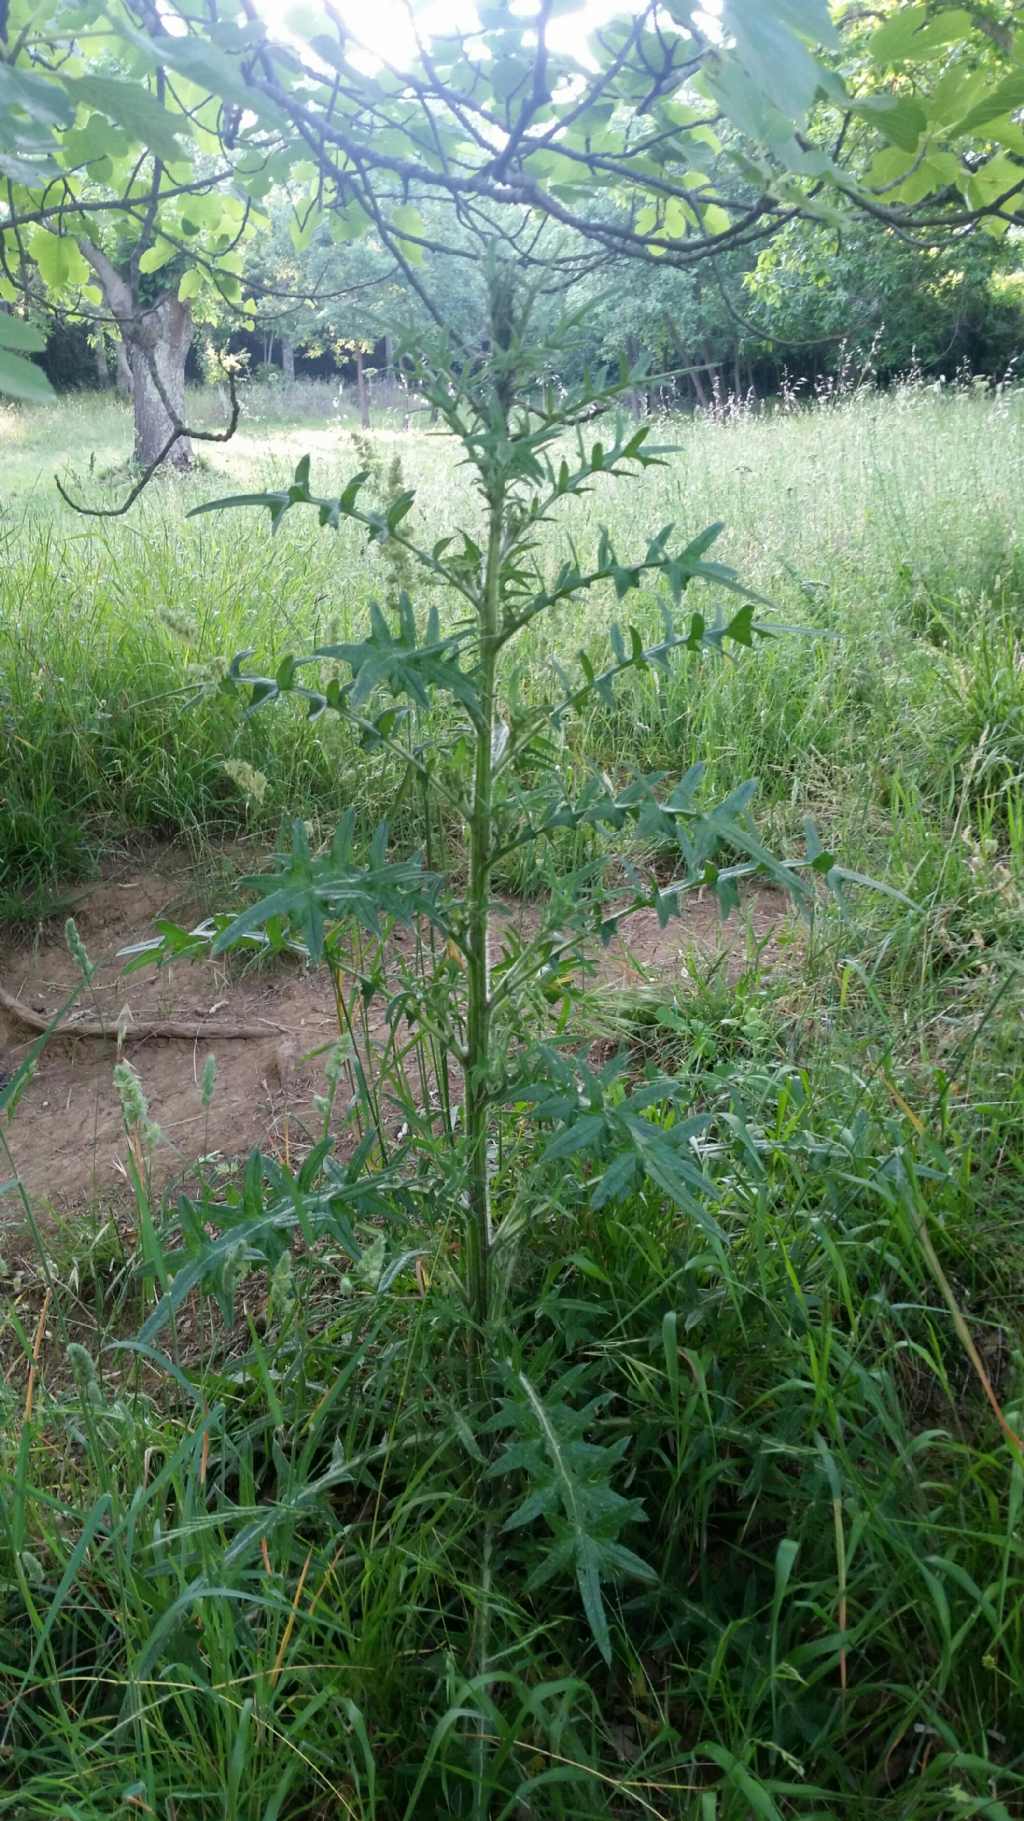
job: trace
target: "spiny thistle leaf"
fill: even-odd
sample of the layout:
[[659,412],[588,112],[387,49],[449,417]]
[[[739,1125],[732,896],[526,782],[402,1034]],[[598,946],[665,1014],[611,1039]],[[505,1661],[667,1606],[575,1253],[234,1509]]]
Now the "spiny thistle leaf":
[[278,857],[281,870],[243,880],[242,885],[262,892],[262,896],[219,931],[213,943],[213,954],[221,954],[275,918],[287,918],[297,930],[312,960],[319,961],[323,956],[328,922],[350,918],[374,936],[380,933],[382,916],[406,924],[419,914],[431,916],[435,910],[440,878],[424,870],[417,859],[389,863],[386,857],[386,829],[382,824],[374,836],[369,866],[357,865],[353,851],[354,817],[350,810],[341,820],[327,855],[313,857],[303,822],[293,821],[291,855]]
[[573,1571],[590,1629],[605,1661],[611,1662],[612,1648],[601,1583],[627,1576],[653,1582],[655,1575],[647,1564],[618,1540],[626,1524],[644,1521],[643,1504],[618,1493],[610,1482],[628,1447],[627,1437],[608,1445],[587,1439],[597,1423],[605,1398],[596,1398],[577,1408],[567,1401],[579,1384],[581,1369],[575,1368],[554,1385],[544,1400],[523,1372],[510,1377],[510,1393],[487,1426],[489,1432],[511,1431],[514,1437],[487,1471],[490,1478],[524,1474],[531,1488],[504,1523],[507,1533],[543,1517],[551,1533],[549,1546],[527,1582],[531,1590],[545,1584],[561,1572]]

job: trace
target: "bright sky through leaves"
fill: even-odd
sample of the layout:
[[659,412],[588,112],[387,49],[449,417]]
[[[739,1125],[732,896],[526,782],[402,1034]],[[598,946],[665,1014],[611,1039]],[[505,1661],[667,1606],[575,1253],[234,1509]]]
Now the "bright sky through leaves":
[[[336,10],[358,40],[372,53],[399,67],[406,67],[415,57],[417,31],[424,41],[445,32],[471,30],[478,16],[472,0],[430,0],[424,5],[410,5],[408,0],[339,0]],[[614,16],[637,11],[641,0],[584,0],[577,10],[549,22],[547,37],[552,48],[586,59],[586,40],[589,33]],[[259,10],[271,24],[300,32],[311,10],[310,5],[290,5],[287,0],[259,0]],[[698,17],[714,30],[714,20],[720,9],[720,0],[709,0]],[[525,34],[537,10],[532,0],[524,0],[521,10]]]

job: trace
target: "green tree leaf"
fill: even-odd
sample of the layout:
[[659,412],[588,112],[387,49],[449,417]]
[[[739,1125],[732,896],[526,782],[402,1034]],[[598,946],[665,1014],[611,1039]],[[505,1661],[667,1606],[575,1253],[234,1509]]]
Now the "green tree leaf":
[[66,87],[73,99],[96,109],[139,141],[164,162],[172,163],[182,156],[181,140],[190,137],[190,124],[182,116],[172,115],[139,84],[104,75],[90,74],[66,78]]
[[30,120],[41,123],[48,127],[61,127],[70,124],[74,117],[74,108],[65,91],[58,81],[48,79],[39,74],[17,67],[6,61],[0,61],[0,120],[12,121],[15,111],[23,112]]
[[40,367],[0,346],[0,394],[26,402],[51,402],[54,397],[52,386]]
[[73,285],[82,285],[90,279],[91,271],[75,241],[70,236],[51,232],[43,227],[36,227],[29,242],[30,250],[45,284],[52,291],[59,292]]
[[1008,76],[994,87],[986,98],[978,102],[953,128],[955,134],[970,133],[997,121],[1000,116],[1008,115],[1024,106],[1024,69]]
[[178,250],[172,243],[161,237],[157,239],[154,245],[146,249],[139,258],[139,272],[146,274],[151,274],[159,270],[177,256]]
[[971,15],[962,8],[947,8],[933,15],[924,5],[899,8],[894,17],[871,36],[868,49],[874,61],[881,63],[924,60],[943,53],[948,46],[970,35],[974,25]]
[[0,346],[24,352],[43,352],[46,346],[46,338],[36,325],[16,316],[0,313]]

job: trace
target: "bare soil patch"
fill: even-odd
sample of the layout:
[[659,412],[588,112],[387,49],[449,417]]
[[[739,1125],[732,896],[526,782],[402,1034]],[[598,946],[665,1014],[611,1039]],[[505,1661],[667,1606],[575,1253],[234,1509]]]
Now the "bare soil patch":
[[[160,1187],[188,1179],[198,1156],[233,1160],[257,1146],[285,1157],[300,1153],[321,1124],[312,1100],[324,1090],[324,1054],[338,1032],[325,975],[287,964],[244,968],[221,961],[187,962],[125,975],[118,951],[153,934],[154,919],[168,914],[185,919],[181,870],[165,859],[105,877],[82,895],[75,920],[97,970],[82,1011],[126,1032],[120,1053],[134,1064],[143,1081],[152,1115],[165,1135],[153,1162]],[[116,1039],[70,1034],[51,1039],[22,1098],[8,1136],[19,1177],[38,1212],[65,1212],[96,1201],[119,1201],[127,1188],[126,1145],[112,1072],[119,1053]],[[770,889],[748,890],[743,913],[723,924],[713,898],[694,895],[682,916],[661,930],[653,913],[639,912],[626,922],[622,937],[599,955],[597,980],[612,990],[637,984],[644,976],[673,983],[688,974],[687,957],[709,962],[719,955],[730,976],[741,970],[756,947],[765,968],[779,965],[779,949],[793,940],[787,901]],[[78,976],[59,929],[46,929],[32,943],[0,943],[0,983],[7,992],[42,1015],[56,1011]],[[0,1081],[14,1073],[34,1040],[34,1033],[0,1007]],[[155,1020],[194,1023],[209,1018],[209,1029],[196,1039],[132,1036],[132,1026]],[[217,1020],[266,1026],[266,1038],[231,1039],[217,1035]],[[217,1088],[210,1108],[201,1105],[200,1082],[205,1057],[217,1056]],[[0,1198],[0,1228],[22,1225],[21,1201],[10,1190]],[[539,916],[535,906],[509,905],[509,922],[523,930]]]

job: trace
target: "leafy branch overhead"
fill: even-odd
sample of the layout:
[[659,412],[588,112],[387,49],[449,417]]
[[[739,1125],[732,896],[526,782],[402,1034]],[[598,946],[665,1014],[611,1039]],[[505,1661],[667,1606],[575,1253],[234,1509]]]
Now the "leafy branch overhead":
[[[695,265],[736,249],[761,249],[795,217],[834,221],[858,215],[922,244],[978,226],[999,236],[1022,219],[1022,49],[1006,4],[979,9],[893,5],[832,11],[825,0],[724,0],[718,27],[687,0],[646,0],[594,31],[576,8],[543,0],[531,14],[508,0],[480,4],[475,22],[430,39],[418,35],[417,7],[395,52],[327,8],[290,21],[286,38],[258,13],[213,1],[201,10],[124,0],[75,8],[8,0],[0,41],[0,287],[14,304],[42,293],[64,311],[97,311],[139,329],[149,281],[188,311],[253,314],[243,257],[246,241],[267,225],[267,198],[282,188],[292,200],[297,247],[321,231],[334,246],[372,240],[428,310],[434,306],[421,272],[428,254],[473,258],[473,241],[499,237],[534,265],[613,254]],[[0,363],[3,388],[26,397],[32,362],[7,342]],[[131,285],[130,304],[103,275],[104,259]],[[436,221],[437,204],[457,211],[461,239]]]

